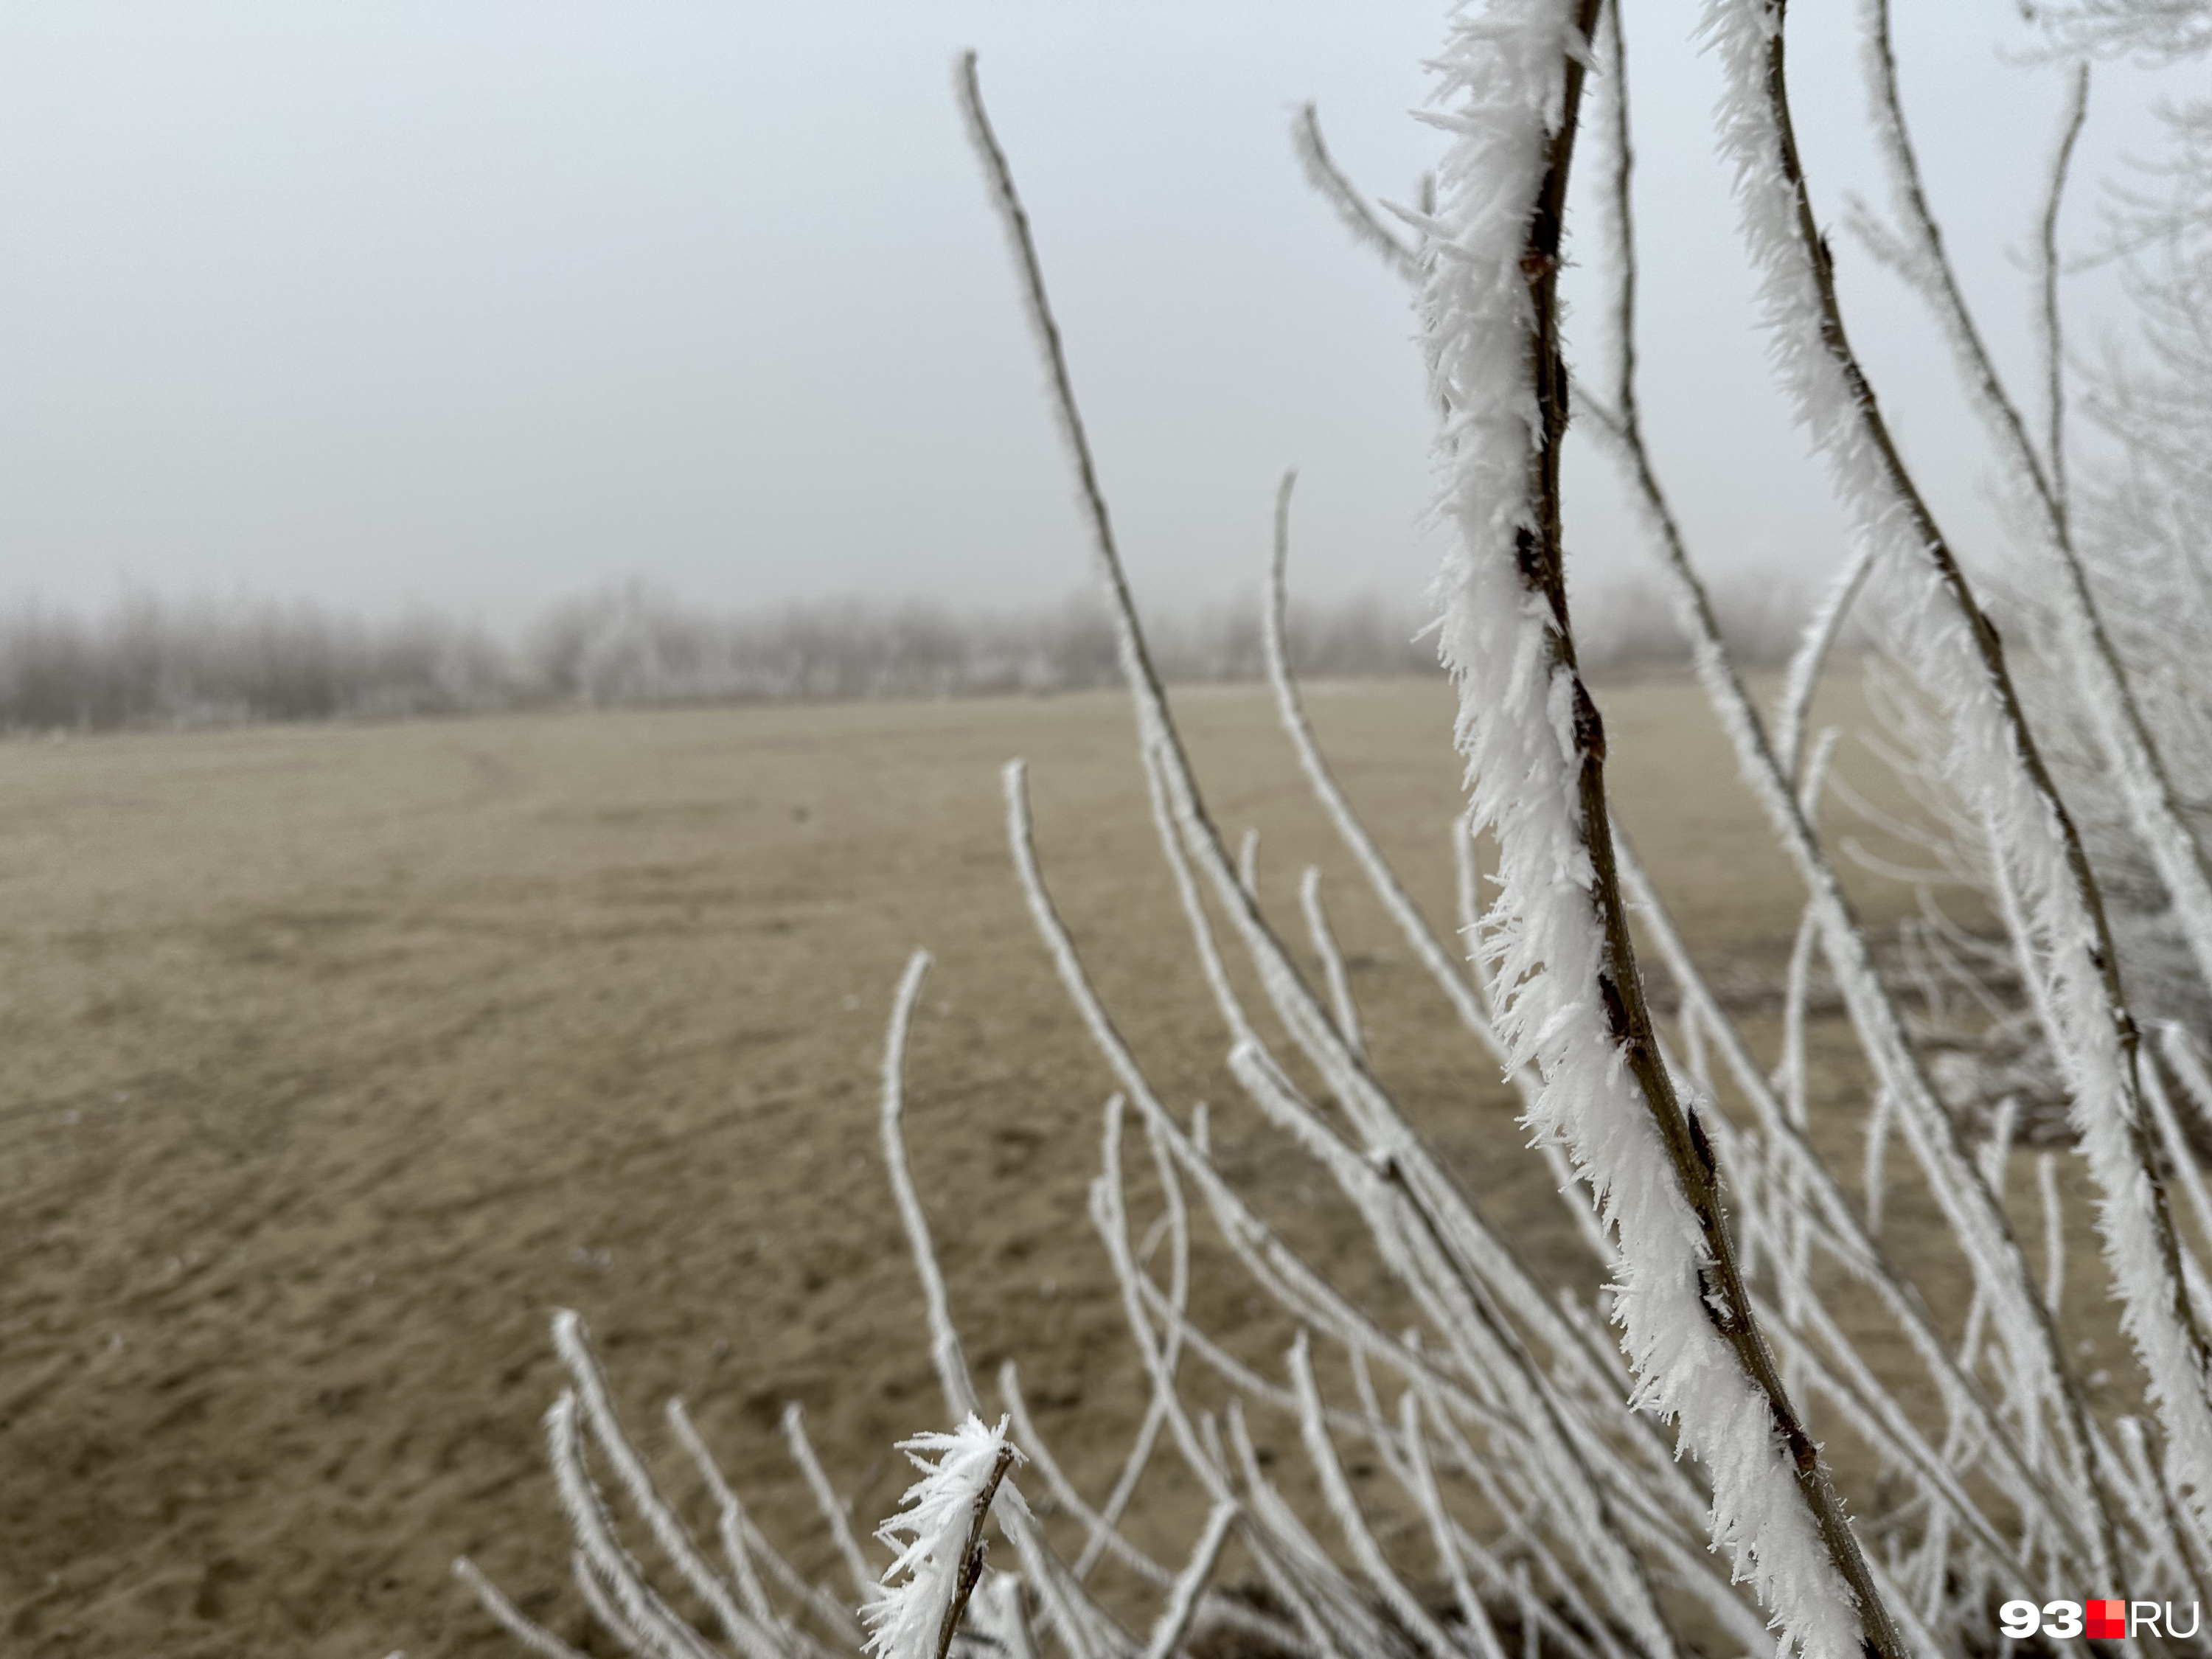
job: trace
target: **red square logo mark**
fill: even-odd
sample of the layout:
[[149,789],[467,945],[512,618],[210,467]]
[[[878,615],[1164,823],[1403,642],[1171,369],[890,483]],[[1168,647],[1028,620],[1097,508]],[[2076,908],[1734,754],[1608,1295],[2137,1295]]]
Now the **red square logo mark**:
[[2086,1636],[2091,1639],[2124,1640],[2127,1636],[2127,1603],[2122,1600],[2094,1600],[2087,1601],[2085,1610]]

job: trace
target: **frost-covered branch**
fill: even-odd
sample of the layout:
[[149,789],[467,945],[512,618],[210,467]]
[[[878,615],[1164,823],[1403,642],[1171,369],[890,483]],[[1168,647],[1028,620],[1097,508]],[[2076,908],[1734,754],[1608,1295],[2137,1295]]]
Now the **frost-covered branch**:
[[900,1508],[876,1534],[896,1557],[883,1576],[884,1589],[861,1609],[870,1633],[864,1650],[877,1659],[947,1659],[957,1626],[983,1571],[984,1528],[995,1503],[1025,1515],[1027,1506],[1006,1478],[1023,1458],[1006,1438],[1007,1419],[990,1428],[972,1414],[953,1432],[925,1432],[898,1443],[923,1476],[903,1493]]
[[[2037,1284],[2033,1263],[1972,1158],[1873,960],[1867,935],[1822,845],[1798,787],[1802,733],[1818,668],[1846,607],[1871,570],[1879,544],[1868,538],[1832,586],[1788,677],[1779,715],[1784,747],[1777,750],[1717,628],[1709,599],[1643,440],[1637,384],[1636,247],[1631,185],[1633,152],[1628,131],[1625,47],[1617,26],[1606,40],[1614,72],[1607,89],[1613,119],[1613,173],[1607,203],[1613,217],[1620,378],[1606,436],[1623,459],[1669,582],[1698,676],[1736,754],[1738,767],[1808,890],[1809,912],[1859,1037],[1882,1085],[1884,1103],[1897,1107],[1910,1145],[1965,1251],[1979,1286],[2007,1312],[2001,1322],[2016,1375],[2037,1379],[2033,1395],[2052,1401],[2074,1444],[2085,1439],[2085,1408]],[[1869,1188],[1869,1218],[1878,1212],[1879,1188]]]
[[2212,861],[2185,818],[2169,763],[2143,710],[2075,539],[2069,517],[2064,462],[2063,337],[2059,317],[2057,226],[2074,153],[2087,115],[2089,73],[2086,64],[2075,66],[2037,229],[2038,313],[2043,335],[2049,428],[2045,453],[2039,458],[2019,406],[2006,392],[1964,295],[1922,181],[1917,157],[1905,118],[1887,0],[1865,0],[1864,38],[1876,133],[1917,264],[1928,276],[1920,285],[1959,361],[1961,376],[2033,510],[2045,556],[2059,580],[2046,598],[2080,705],[2118,781],[2127,814],[2184,921],[2184,934],[2203,982],[2212,988]]
[[2039,229],[2036,264],[2042,327],[2046,406],[2045,471],[2054,514],[2060,527],[2070,534],[2065,422],[2067,404],[2064,384],[2065,343],[2059,296],[2060,261],[2058,228],[2074,156],[2089,112],[2090,67],[2084,63],[2076,65],[2069,81],[2069,94],[2056,149]]
[[1533,1065],[1544,1079],[1531,1127],[1563,1144],[1590,1184],[1620,1250],[1615,1307],[1643,1407],[1669,1419],[1713,1479],[1712,1537],[1753,1586],[1790,1648],[1820,1656],[1904,1652],[1837,1496],[1760,1334],[1722,1208],[1717,1165],[1662,1063],[1638,975],[1613,859],[1603,781],[1603,728],[1575,665],[1563,565],[1559,458],[1569,413],[1556,299],[1567,182],[1589,47],[1601,8],[1522,1],[1462,17],[1439,65],[1439,123],[1450,133],[1423,306],[1433,395],[1445,410],[1446,516],[1457,537],[1443,576],[1443,656],[1461,686],[1460,744],[1470,765],[1474,822],[1499,845],[1498,894],[1483,919],[1482,953],[1511,1063]]
[[[2129,1333],[2156,1396],[2173,1413],[2178,1453],[2195,1491],[2212,1493],[2212,1402],[2208,1402],[2205,1342],[2183,1282],[2163,1192],[2154,1177],[2136,1068],[2136,1039],[2100,894],[2077,834],[2030,732],[1998,638],[1901,458],[1844,330],[1830,255],[1816,225],[1790,118],[1782,7],[1773,0],[1708,0],[1704,31],[1717,47],[1729,87],[1722,117],[1722,149],[1735,171],[1740,210],[1760,284],[1760,307],[1782,380],[1834,471],[1839,499],[1913,597],[1902,623],[1912,656],[1954,711],[1949,769],[1962,795],[2000,836],[2001,855],[2011,862],[2038,941],[2034,958],[2061,1024],[2050,1036],[2068,1077],[2075,1122],[2103,1201],[2099,1218]],[[2101,1477],[2092,1446],[2083,1446],[2094,1480]]]

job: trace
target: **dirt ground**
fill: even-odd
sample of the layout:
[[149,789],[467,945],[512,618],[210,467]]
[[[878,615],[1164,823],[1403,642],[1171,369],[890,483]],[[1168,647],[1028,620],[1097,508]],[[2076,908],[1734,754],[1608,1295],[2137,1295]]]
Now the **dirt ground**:
[[[775,1431],[793,1400],[864,1522],[885,1513],[905,1480],[891,1443],[941,1421],[918,1305],[876,1151],[877,1069],[889,997],[910,950],[935,953],[909,1059],[912,1156],[979,1375],[1010,1355],[1072,1474],[1097,1489],[1142,1397],[1085,1202],[1109,1076],[1087,1046],[1023,911],[1004,847],[998,768],[1027,756],[1043,860],[1103,990],[1170,1103],[1213,1102],[1223,1159],[1320,1258],[1352,1242],[1312,1172],[1239,1104],[1147,822],[1126,707],[1105,696],[952,703],[592,714],[0,744],[0,1652],[58,1656],[485,1656],[512,1651],[448,1572],[464,1552],[557,1630],[582,1633],[537,1424],[559,1382],[546,1325],[556,1307],[582,1312],[641,1440],[672,1468],[657,1408],[680,1393],[735,1480],[805,1565],[830,1559]],[[1211,803],[1230,834],[1260,825],[1262,896],[1293,929],[1299,869],[1321,862],[1382,1071],[1530,1256],[1580,1273],[1569,1219],[1521,1137],[1494,1066],[1460,1036],[1328,836],[1258,694],[1208,690],[1180,698]],[[1772,981],[1796,927],[1795,890],[1693,690],[1655,684],[1605,697],[1620,812],[1696,944],[1740,982]],[[1370,824],[1431,916],[1450,914],[1447,824],[1461,803],[1443,687],[1414,682],[1319,690],[1316,720]],[[1225,1279],[1199,1301],[1206,1324],[1265,1352],[1270,1312]],[[1910,896],[1864,878],[1868,902],[1895,915]]]

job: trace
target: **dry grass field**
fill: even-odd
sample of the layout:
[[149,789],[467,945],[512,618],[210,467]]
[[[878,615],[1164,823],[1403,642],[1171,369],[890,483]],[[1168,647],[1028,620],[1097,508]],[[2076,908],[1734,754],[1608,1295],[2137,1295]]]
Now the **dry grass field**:
[[[914,1158],[979,1372],[1012,1353],[1078,1480],[1101,1484],[1141,1400],[1111,1285],[1085,1215],[1107,1073],[1089,1050],[1024,915],[1002,840],[998,767],[1028,757],[1043,860],[1103,988],[1172,1103],[1215,1102],[1221,1155],[1318,1257],[1350,1247],[1351,1230],[1304,1167],[1238,1104],[1146,818],[1127,708],[1102,694],[1051,699],[553,716],[6,744],[0,754],[0,1652],[58,1656],[484,1656],[509,1650],[447,1570],[465,1551],[530,1608],[572,1630],[565,1540],[536,1438],[557,1378],[545,1326],[556,1306],[582,1311],[642,1438],[661,1449],[652,1411],[679,1391],[732,1473],[805,1563],[828,1563],[775,1432],[782,1402],[795,1399],[861,1518],[881,1516],[905,1482],[891,1441],[940,1419],[913,1285],[875,1151],[876,1070],[888,997],[911,948],[935,952],[909,1063]],[[1263,827],[1262,897],[1294,925],[1299,869],[1321,861],[1383,1072],[1531,1255],[1573,1263],[1571,1224],[1513,1123],[1511,1097],[1407,958],[1308,799],[1260,693],[1208,690],[1178,700],[1224,828]],[[1664,683],[1615,688],[1605,700],[1620,816],[1720,978],[1753,987],[1778,977],[1796,924],[1795,882],[1765,839],[1695,690]],[[1314,717],[1351,793],[1431,915],[1449,915],[1448,823],[1462,801],[1444,686],[1427,681],[1319,689]],[[1203,1321],[1264,1354],[1281,1340],[1275,1317],[1224,1277],[1200,1299]],[[1911,895],[1858,877],[1869,911],[1901,915]],[[1879,764],[1847,744],[1842,769],[1876,788]],[[1856,691],[1836,686],[1832,717],[1856,720]]]

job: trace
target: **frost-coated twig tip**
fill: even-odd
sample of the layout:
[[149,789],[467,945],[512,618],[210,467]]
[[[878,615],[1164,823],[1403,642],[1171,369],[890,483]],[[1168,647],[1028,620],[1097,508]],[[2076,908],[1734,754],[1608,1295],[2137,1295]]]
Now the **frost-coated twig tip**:
[[900,1448],[924,1474],[902,1497],[901,1507],[876,1534],[896,1557],[882,1577],[883,1589],[861,1609],[869,1631],[866,1651],[879,1659],[944,1659],[983,1566],[985,1523],[995,1506],[1026,1515],[1020,1494],[1005,1478],[1024,1459],[1007,1438],[1008,1418],[990,1428],[972,1414],[953,1432],[927,1431],[900,1443]]

